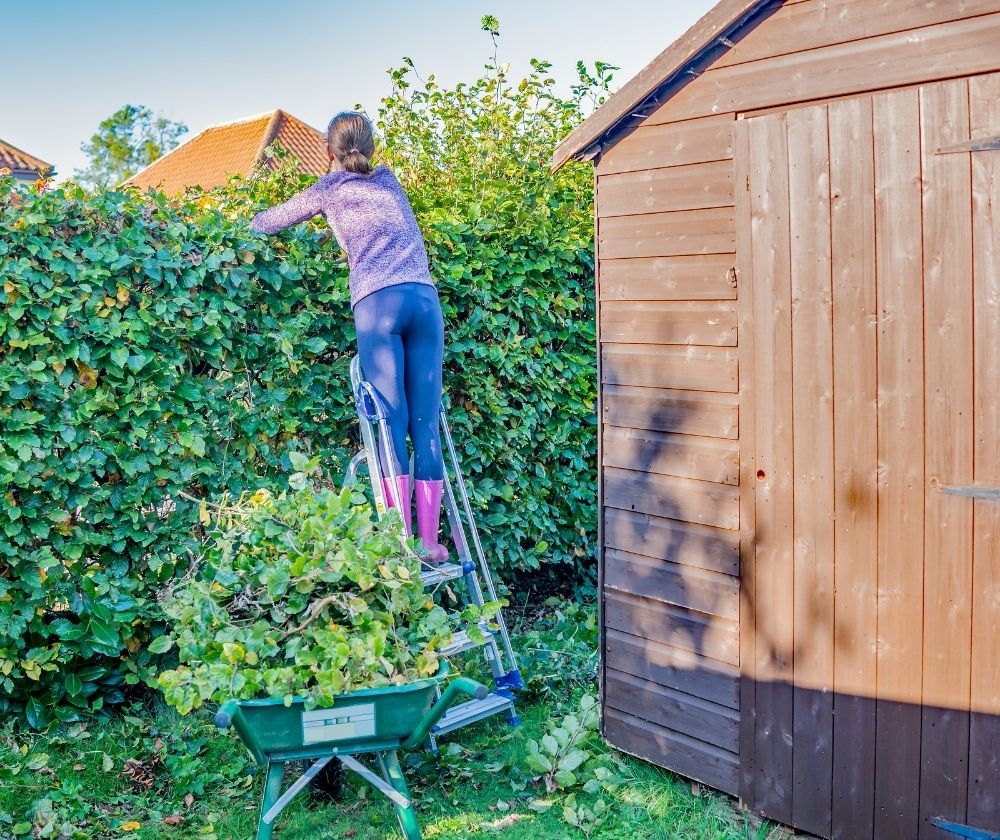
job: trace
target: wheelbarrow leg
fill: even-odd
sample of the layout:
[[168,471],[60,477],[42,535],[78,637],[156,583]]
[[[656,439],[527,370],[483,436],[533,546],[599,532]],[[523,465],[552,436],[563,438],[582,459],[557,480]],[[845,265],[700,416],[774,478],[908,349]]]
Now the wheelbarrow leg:
[[392,787],[409,801],[407,807],[402,807],[398,804],[394,804],[405,840],[422,840],[416,813],[395,750],[377,752],[378,762],[384,778]]
[[273,832],[273,823],[265,823],[263,817],[280,797],[283,774],[283,769],[284,762],[268,762],[266,776],[259,818],[256,840],[271,840]]

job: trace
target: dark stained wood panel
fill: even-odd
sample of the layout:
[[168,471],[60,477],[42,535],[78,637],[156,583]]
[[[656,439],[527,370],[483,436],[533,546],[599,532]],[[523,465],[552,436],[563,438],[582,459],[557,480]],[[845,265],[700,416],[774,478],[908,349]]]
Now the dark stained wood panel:
[[[970,743],[967,820],[971,824],[1000,830],[1000,658],[997,654],[997,641],[1000,637],[1000,508],[997,502],[979,501],[974,502],[974,568],[972,616],[972,663]],[[975,437],[974,482],[983,487],[1000,487],[1000,327],[1000,153],[972,154],[972,181],[974,262],[973,266],[975,319],[974,410]],[[1000,75],[970,80],[971,136],[976,139],[1000,135]]]
[[835,4],[825,0],[808,0],[794,5],[787,5],[763,26],[753,28],[745,38],[713,64],[713,69],[810,50],[977,16],[997,11],[997,0],[858,0],[839,0]]
[[738,580],[734,577],[663,559],[657,559],[615,549],[607,549],[605,559],[605,586],[610,589],[666,602],[685,608],[738,621]]
[[621,343],[723,346],[737,346],[736,318],[733,304],[726,302],[696,302],[624,301],[604,300],[601,307],[601,327],[602,341]]
[[605,626],[630,635],[685,649],[701,656],[715,659],[730,665],[738,665],[738,622],[680,608],[673,605],[612,590],[605,590]]
[[598,248],[602,259],[732,253],[735,247],[734,213],[731,207],[601,218],[598,229]]
[[739,409],[736,395],[616,385],[604,385],[602,408],[604,423],[608,425],[697,435],[735,440],[739,434]]
[[739,574],[738,534],[733,531],[669,519],[629,510],[606,508],[604,512],[605,540],[607,548],[629,551],[653,558],[665,558],[675,563],[707,569],[734,576]]
[[604,344],[601,349],[602,363],[602,383],[611,384],[735,393],[737,389],[737,352],[731,349],[694,346],[685,347],[667,346]]
[[604,720],[604,733],[610,744],[627,753],[668,766],[674,771],[736,796],[738,785],[738,760],[736,754],[712,746],[701,741],[613,709],[607,709]]
[[600,217],[719,207],[733,205],[733,168],[730,159],[710,162],[599,176],[599,200],[597,212]]
[[732,134],[733,114],[723,114],[664,125],[644,124],[622,138],[602,156],[595,170],[598,178],[611,174],[726,160],[732,158]]
[[739,673],[736,667],[716,660],[703,657],[684,649],[634,636],[615,630],[608,630],[605,635],[605,663],[609,669],[615,669],[648,681],[707,700],[733,710],[739,710]]
[[635,301],[678,300],[727,300],[736,298],[735,254],[682,255],[673,257],[606,259],[602,253],[600,264],[601,271],[600,290],[602,301],[627,300]]
[[678,732],[733,753],[738,752],[738,712],[728,708],[620,671],[609,669],[606,676],[605,702],[609,707]]
[[906,85],[995,71],[1000,68],[1000,53],[995,46],[1000,40],[1000,13],[997,13],[820,48],[707,71],[693,84],[689,85],[661,107],[647,122],[687,121],[708,114],[744,111],[843,95],[854,95]]
[[610,426],[604,428],[604,452],[603,461],[604,465],[645,472],[663,474],[733,485],[738,484],[738,443],[732,441]]
[[739,508],[738,489],[731,486],[682,478],[643,473],[606,466],[604,471],[605,489],[605,503],[608,507],[650,514],[655,516],[735,530],[739,528]]

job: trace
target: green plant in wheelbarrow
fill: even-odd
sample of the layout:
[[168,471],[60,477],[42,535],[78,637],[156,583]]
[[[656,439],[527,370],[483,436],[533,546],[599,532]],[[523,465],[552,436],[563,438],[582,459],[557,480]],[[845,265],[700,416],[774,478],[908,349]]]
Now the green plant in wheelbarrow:
[[[176,647],[180,664],[158,676],[166,700],[184,714],[208,703],[220,705],[215,721],[222,728],[233,726],[257,762],[267,768],[257,839],[270,839],[276,817],[287,803],[334,758],[393,800],[406,840],[421,837],[415,813],[397,758],[396,750],[421,748],[435,722],[462,695],[484,697],[487,688],[467,678],[449,678],[447,661],[440,654],[459,622],[474,627],[494,614],[498,605],[468,609],[455,618],[437,605],[420,580],[420,559],[409,546],[396,519],[377,522],[360,494],[313,487],[299,472],[291,490],[276,496],[262,489],[231,504],[215,505],[215,518],[202,506],[202,518],[213,529],[201,555],[183,581],[162,593],[163,608],[170,621],[169,632],[151,643],[157,653]],[[305,760],[308,770],[282,793],[285,762]],[[358,753],[375,753],[379,772],[372,771],[352,756]]]

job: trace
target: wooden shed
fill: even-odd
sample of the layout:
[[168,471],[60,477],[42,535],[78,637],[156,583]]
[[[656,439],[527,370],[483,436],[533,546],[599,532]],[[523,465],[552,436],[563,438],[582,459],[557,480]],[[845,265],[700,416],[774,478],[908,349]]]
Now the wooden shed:
[[603,732],[614,746],[740,797],[753,810],[825,838],[949,838],[933,818],[1000,832],[1000,120],[1000,0],[723,0],[558,146],[554,167],[574,158],[595,161],[600,400],[600,461]]

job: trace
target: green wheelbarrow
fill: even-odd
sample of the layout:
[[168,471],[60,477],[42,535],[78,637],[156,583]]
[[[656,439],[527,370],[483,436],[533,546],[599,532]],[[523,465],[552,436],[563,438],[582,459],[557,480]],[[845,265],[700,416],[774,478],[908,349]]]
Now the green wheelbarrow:
[[[302,700],[297,700],[287,707],[281,699],[227,701],[217,712],[214,723],[221,728],[233,726],[257,763],[266,768],[266,778],[255,840],[270,840],[276,819],[287,804],[334,758],[393,801],[405,840],[420,840],[421,835],[413,804],[397,756],[397,749],[412,750],[423,747],[433,726],[461,694],[481,700],[489,693],[484,685],[467,678],[455,678],[437,697],[440,684],[447,678],[448,666],[444,662],[435,677],[404,685],[362,690],[338,696],[332,707],[306,710]],[[306,771],[282,793],[285,762],[305,760]],[[374,772],[353,756],[360,753],[375,753],[379,773]]]

